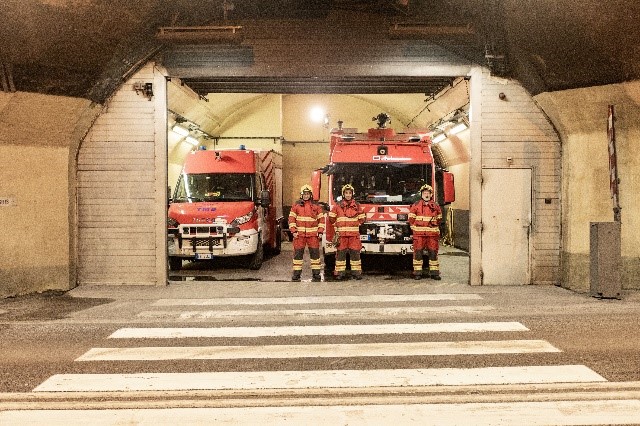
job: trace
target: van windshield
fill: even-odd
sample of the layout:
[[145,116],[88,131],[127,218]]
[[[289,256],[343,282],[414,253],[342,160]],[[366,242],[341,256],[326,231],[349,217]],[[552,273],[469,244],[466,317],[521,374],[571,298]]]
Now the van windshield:
[[431,164],[408,164],[388,163],[384,164],[370,163],[344,163],[333,165],[328,173],[332,174],[332,194],[334,199],[341,200],[341,188],[346,184],[351,184],[355,191],[354,197],[357,202],[370,204],[411,204],[419,199],[419,188],[426,183],[431,184]]
[[179,178],[174,194],[173,201],[178,202],[228,201],[252,201],[254,198],[253,188],[254,174],[217,174],[213,173],[193,174],[183,174]]

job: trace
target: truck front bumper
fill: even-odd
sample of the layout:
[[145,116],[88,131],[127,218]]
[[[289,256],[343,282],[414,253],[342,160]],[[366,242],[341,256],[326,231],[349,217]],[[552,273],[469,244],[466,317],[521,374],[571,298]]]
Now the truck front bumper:
[[220,232],[212,233],[199,232],[186,234],[183,232],[179,232],[173,235],[169,235],[168,246],[168,252],[169,256],[191,259],[210,259],[214,257],[222,257],[246,255],[252,254],[256,251],[258,240],[258,232],[254,230],[235,233]]

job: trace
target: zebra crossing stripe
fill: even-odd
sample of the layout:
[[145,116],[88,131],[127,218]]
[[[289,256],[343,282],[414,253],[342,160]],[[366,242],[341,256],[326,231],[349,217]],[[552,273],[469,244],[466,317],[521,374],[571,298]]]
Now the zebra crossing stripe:
[[374,295],[342,296],[319,296],[297,297],[267,298],[227,298],[205,299],[160,299],[152,305],[157,306],[208,306],[231,305],[278,305],[311,304],[352,303],[370,303],[403,302],[439,301],[462,300],[478,300],[483,298],[477,294],[462,294],[430,294]]
[[114,361],[135,360],[144,361],[190,359],[264,359],[283,358],[374,357],[420,356],[499,354],[518,353],[562,352],[544,340],[504,340],[498,341],[414,342],[392,343],[330,344],[285,345],[241,346],[144,347],[122,348],[93,348],[75,360],[78,361]]
[[383,324],[347,325],[295,326],[257,327],[182,328],[122,328],[111,334],[109,338],[198,338],[268,337],[289,336],[367,335],[398,334],[455,333],[480,332],[512,332],[529,331],[525,326],[517,322],[483,322],[479,323],[448,323],[408,324]]
[[378,317],[438,314],[478,313],[495,309],[491,306],[466,306],[453,305],[449,306],[428,306],[424,307],[350,308],[317,309],[265,310],[214,310],[192,311],[142,311],[137,316],[141,318],[165,318],[188,319],[216,319],[234,317],[256,317],[262,319],[266,318],[294,316],[301,318],[315,318],[333,316],[362,317],[371,318]]
[[373,370],[333,370],[287,371],[224,372],[170,373],[104,374],[61,374],[53,376],[34,389],[34,392],[92,392],[147,391],[216,390],[301,389],[395,387],[455,386],[484,385],[574,383],[605,382],[605,379],[584,365],[557,365],[548,366],[489,367],[481,368],[399,369]]
[[443,403],[435,404],[387,404],[279,406],[204,408],[174,408],[65,410],[17,410],[0,412],[0,424],[39,424],[73,426],[113,424],[229,424],[237,425],[276,424],[298,425],[321,424],[344,424],[359,426],[400,424],[409,426],[456,425],[470,424],[479,425],[591,425],[614,424],[640,424],[640,400],[633,399],[615,400],[587,400],[565,401],[522,402]]

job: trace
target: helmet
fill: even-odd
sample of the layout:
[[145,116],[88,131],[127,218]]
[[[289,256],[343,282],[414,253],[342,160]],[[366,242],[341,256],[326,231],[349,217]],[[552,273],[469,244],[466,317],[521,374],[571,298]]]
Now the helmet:
[[354,188],[351,184],[346,184],[342,187],[341,192],[342,196],[344,196],[345,189],[346,190],[350,190],[354,193],[355,193]]
[[421,194],[424,190],[428,190],[433,193],[433,189],[430,185],[426,184],[425,184],[420,187],[419,191]]
[[310,185],[306,184],[300,188],[300,196],[302,196],[305,191],[307,191],[311,193],[311,194],[313,198],[313,193],[312,188]]

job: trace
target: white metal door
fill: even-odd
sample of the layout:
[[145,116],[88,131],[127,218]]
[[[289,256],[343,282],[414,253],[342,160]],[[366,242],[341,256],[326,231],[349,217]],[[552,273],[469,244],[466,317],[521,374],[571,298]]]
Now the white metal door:
[[531,222],[531,201],[532,197],[531,176],[531,169],[482,169],[482,269],[483,277],[482,281],[484,285],[521,285],[530,283],[529,237]]

